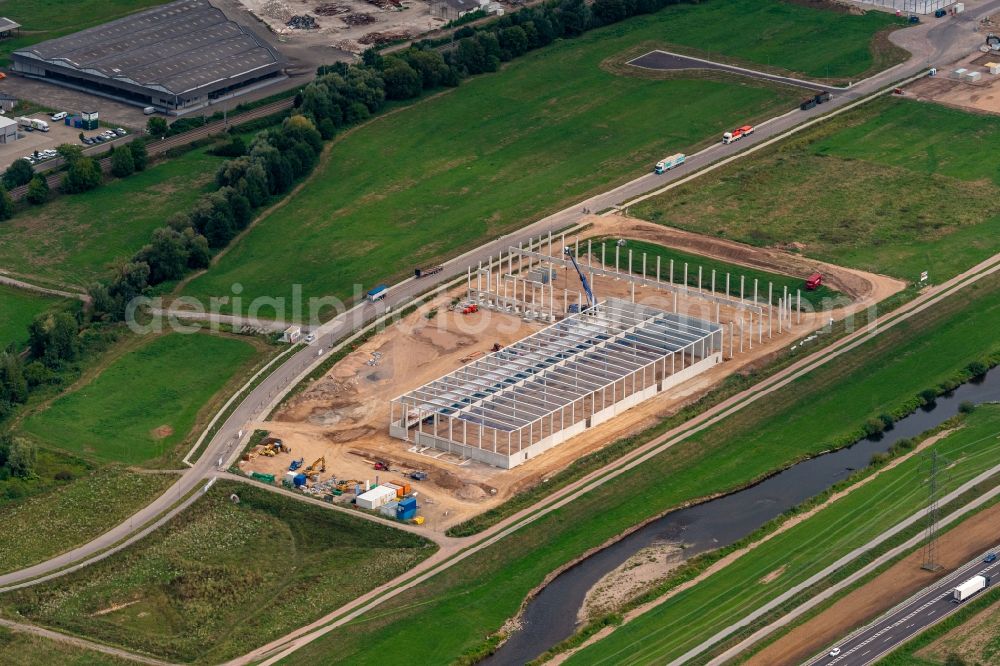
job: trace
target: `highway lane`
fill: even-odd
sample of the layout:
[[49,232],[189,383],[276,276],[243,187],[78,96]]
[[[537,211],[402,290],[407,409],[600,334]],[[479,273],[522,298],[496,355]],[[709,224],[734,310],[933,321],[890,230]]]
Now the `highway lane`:
[[906,641],[960,609],[967,602],[957,603],[952,599],[952,588],[978,574],[993,577],[993,585],[997,580],[997,575],[1000,571],[1000,559],[988,564],[979,557],[905,602],[838,645],[840,652],[836,657],[827,653],[808,661],[809,666],[864,666],[874,662]]
[[[386,311],[387,306],[395,309],[431,288],[464,274],[466,267],[499,255],[510,246],[528,242],[532,238],[579,224],[587,213],[610,209],[690,175],[696,170],[725,158],[729,158],[771,139],[808,120],[855,101],[901,79],[919,72],[929,62],[946,62],[975,46],[982,39],[961,25],[1000,5],[999,0],[966,11],[967,19],[911,28],[893,34],[907,37],[918,54],[902,64],[880,73],[845,90],[834,90],[831,101],[807,111],[794,110],[758,125],[754,135],[729,145],[715,143],[689,157],[683,168],[657,175],[650,172],[612,190],[596,195],[446,262],[446,270],[432,278],[421,280],[410,278],[392,287],[386,300],[377,304],[363,302],[324,324],[317,332],[317,340],[292,354],[240,402],[216,433],[201,456],[173,487],[129,519],[92,541],[55,558],[20,571],[0,575],[0,588],[57,570],[108,548],[131,535],[143,524],[156,518],[215,471],[238,453],[240,438],[252,423],[264,420],[281,397],[322,360],[322,355],[338,340]],[[657,157],[650,159],[650,170]],[[733,124],[742,124],[737,117]]]

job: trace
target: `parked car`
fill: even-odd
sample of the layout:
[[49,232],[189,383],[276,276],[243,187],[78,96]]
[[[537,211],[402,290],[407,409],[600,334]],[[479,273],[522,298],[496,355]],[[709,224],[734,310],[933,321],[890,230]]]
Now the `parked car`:
[[51,115],[51,120],[55,121],[59,121],[65,119],[69,115],[65,112],[58,112]]
[[80,141],[86,145],[90,145],[93,144],[93,140],[91,138],[87,137],[83,137]]
[[115,133],[119,136],[124,136],[128,133],[125,129],[118,127],[120,128],[115,128]]

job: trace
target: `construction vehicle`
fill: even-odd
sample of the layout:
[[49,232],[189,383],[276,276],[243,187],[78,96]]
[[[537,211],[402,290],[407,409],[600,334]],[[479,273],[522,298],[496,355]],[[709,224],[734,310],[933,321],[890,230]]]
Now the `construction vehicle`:
[[754,133],[755,127],[751,125],[744,125],[729,132],[725,132],[722,138],[722,142],[727,145],[741,139]]
[[428,477],[428,473],[421,471],[414,471],[409,474],[411,479],[419,481],[426,480]]
[[[570,260],[573,266],[577,272],[588,301],[588,307],[591,308],[595,307],[596,301],[588,281],[582,270],[577,262],[575,255],[570,247],[566,247],[563,252]],[[579,306],[575,304],[569,307],[569,312],[579,312]]]
[[818,272],[814,272],[805,282],[805,288],[809,291],[813,291],[818,288],[822,284],[823,276]]
[[492,346],[491,351],[493,352],[497,352],[503,349],[504,345],[501,345],[503,344],[497,342]]
[[423,268],[415,268],[414,273],[414,277],[418,279],[424,277],[439,273],[445,268],[441,265],[429,267]]
[[469,304],[462,309],[462,314],[469,314],[478,312],[478,304]]
[[831,94],[827,91],[821,91],[816,93],[814,97],[816,104],[821,104],[831,99]]
[[321,457],[315,461],[305,469],[304,474],[310,478],[317,476],[321,473],[326,471],[325,462],[325,457]]
[[815,97],[810,97],[803,100],[800,104],[800,110],[808,110],[813,108],[816,106],[816,102]]
[[374,471],[388,471],[389,467],[388,463],[383,461],[375,461],[373,467]]
[[267,457],[271,457],[275,456],[279,451],[273,442],[262,447],[259,453],[263,456]]
[[289,471],[295,471],[299,469],[304,463],[304,457],[297,460],[293,460],[289,466]]
[[384,299],[388,293],[388,285],[381,284],[372,289],[367,292],[366,297],[369,302],[376,302]]

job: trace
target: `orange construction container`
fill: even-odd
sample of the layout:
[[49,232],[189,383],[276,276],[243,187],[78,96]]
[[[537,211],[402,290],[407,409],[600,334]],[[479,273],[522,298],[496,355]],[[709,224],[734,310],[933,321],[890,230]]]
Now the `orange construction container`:
[[397,492],[397,496],[400,498],[411,493],[411,487],[408,482],[397,480],[393,480],[389,482],[398,488]]

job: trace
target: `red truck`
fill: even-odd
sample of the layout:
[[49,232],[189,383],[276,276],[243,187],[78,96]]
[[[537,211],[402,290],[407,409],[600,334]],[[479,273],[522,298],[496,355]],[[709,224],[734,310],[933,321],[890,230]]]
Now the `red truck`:
[[818,288],[822,283],[822,276],[819,272],[815,272],[807,278],[805,282],[805,286],[806,290],[812,291]]
[[755,131],[755,127],[750,125],[744,125],[729,132],[725,132],[721,141],[725,144],[729,144],[751,134]]

